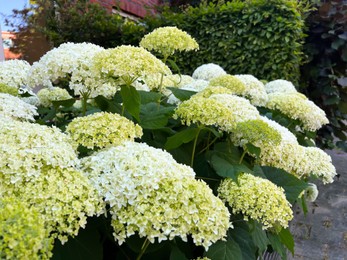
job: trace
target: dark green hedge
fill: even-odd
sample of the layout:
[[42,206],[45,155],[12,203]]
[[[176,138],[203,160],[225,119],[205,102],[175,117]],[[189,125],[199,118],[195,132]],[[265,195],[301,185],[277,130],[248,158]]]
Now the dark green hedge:
[[237,1],[228,2],[223,4],[202,4],[196,7],[189,7],[183,11],[175,13],[167,10],[155,18],[148,18],[146,22],[149,31],[156,27],[168,25],[175,26],[186,31],[196,39],[200,46],[200,50],[196,52],[177,55],[177,63],[184,73],[190,74],[199,65],[212,62],[218,64],[231,74],[252,74],[261,79],[271,80],[280,78],[290,80],[297,83],[299,78],[299,67],[302,61],[302,51],[304,20],[296,1],[280,0],[252,0],[243,2]]

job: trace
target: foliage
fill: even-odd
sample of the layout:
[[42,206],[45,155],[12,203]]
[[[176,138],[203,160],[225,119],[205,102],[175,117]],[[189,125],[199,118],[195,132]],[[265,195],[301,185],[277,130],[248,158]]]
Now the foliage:
[[204,63],[212,62],[221,66],[228,72],[234,74],[251,74],[261,79],[276,79],[281,78],[290,80],[297,83],[299,75],[299,67],[302,61],[302,50],[304,21],[301,13],[307,10],[293,1],[272,0],[270,1],[258,0],[251,1],[234,1],[223,3],[209,3],[203,2],[195,7],[190,6],[177,12],[173,12],[169,9],[164,9],[159,19],[147,18],[147,24],[150,28],[167,25],[176,26],[186,31],[196,39],[200,46],[200,50],[197,54],[193,53],[177,55],[176,61],[184,74],[191,74],[195,68]]
[[318,132],[319,136],[318,142],[325,147],[330,148],[336,145],[347,152],[347,145],[346,143],[347,137],[346,133],[347,127],[346,121],[347,117],[347,3],[343,1],[324,1],[316,5],[317,9],[309,15],[307,19],[308,33],[304,47],[305,53],[308,57],[308,62],[301,67],[301,82],[303,90],[314,102],[319,104],[326,113],[331,123]]

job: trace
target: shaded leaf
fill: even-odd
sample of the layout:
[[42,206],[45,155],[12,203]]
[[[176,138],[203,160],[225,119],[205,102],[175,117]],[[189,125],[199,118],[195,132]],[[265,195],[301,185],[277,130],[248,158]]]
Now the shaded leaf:
[[267,247],[270,242],[267,237],[267,235],[265,231],[262,228],[261,224],[258,223],[254,221],[249,221],[250,227],[250,233],[253,241],[255,245],[258,249],[258,254],[261,255],[264,253],[267,248]]
[[138,92],[140,95],[141,99],[141,103],[144,104],[150,103],[154,102],[155,103],[159,103],[157,102],[161,100],[162,94],[155,92],[150,92],[146,91],[138,90]]
[[259,147],[257,147],[250,143],[247,143],[246,145],[247,151],[256,157],[259,157],[261,150]]
[[168,150],[174,149],[180,146],[185,143],[187,143],[193,140],[197,134],[198,134],[199,130],[198,128],[188,128],[168,138],[166,143],[165,145],[165,149]]
[[140,112],[141,96],[133,86],[121,86],[121,91],[120,91],[123,102],[123,105],[128,112],[138,121],[140,122],[140,118],[139,116]]
[[242,253],[240,248],[238,244],[231,240],[227,240],[229,241],[217,241],[216,243],[209,247],[208,251],[206,252],[206,256],[212,260],[229,260],[242,259]]
[[183,252],[179,250],[179,248],[175,246],[175,247],[172,248],[170,255],[170,260],[188,260],[188,259]]
[[279,236],[276,234],[270,233],[269,231],[268,236],[268,238],[270,242],[271,246],[272,247],[274,251],[278,252],[282,259],[285,260],[287,259],[287,253],[286,249],[280,240]]
[[279,234],[278,233],[281,242],[287,247],[290,252],[294,255],[294,240],[292,235],[289,229],[282,229]]
[[162,128],[166,126],[174,111],[174,107],[164,107],[160,106],[156,103],[148,103],[146,104],[141,106],[141,110],[140,115],[141,122],[140,124],[142,128],[147,129],[158,129]]
[[74,104],[76,100],[72,98],[73,99],[62,100],[56,101],[52,101],[53,105],[56,107],[62,106],[65,107],[70,107]]
[[193,95],[197,93],[197,92],[186,90],[176,88],[172,87],[168,87],[166,88],[172,91],[172,92],[175,96],[177,98],[181,101],[183,101],[187,100]]

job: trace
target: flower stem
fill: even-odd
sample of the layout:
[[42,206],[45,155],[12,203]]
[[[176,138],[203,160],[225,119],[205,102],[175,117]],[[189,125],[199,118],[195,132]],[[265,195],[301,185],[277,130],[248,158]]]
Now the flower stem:
[[239,164],[241,164],[245,155],[247,151],[247,149],[244,149],[244,150],[240,159]]
[[145,252],[150,243],[150,241],[148,239],[147,237],[143,244],[141,248],[141,250],[139,254],[136,259],[136,260],[140,260],[143,255]]
[[199,127],[198,126],[198,131],[195,137],[194,141],[192,154],[190,166],[193,167],[194,160],[196,148],[197,141],[201,130],[203,128]]

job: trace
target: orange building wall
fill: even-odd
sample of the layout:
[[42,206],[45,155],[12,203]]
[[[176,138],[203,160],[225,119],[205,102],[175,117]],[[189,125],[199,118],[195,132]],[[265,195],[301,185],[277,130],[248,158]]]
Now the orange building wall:
[[[15,59],[19,59],[21,56],[20,54],[16,54],[10,51],[8,47],[5,46],[5,43],[4,45],[4,52],[5,60]],[[5,31],[2,31],[1,34],[2,34],[2,38],[4,42],[9,39],[15,39],[16,36],[13,33]]]

